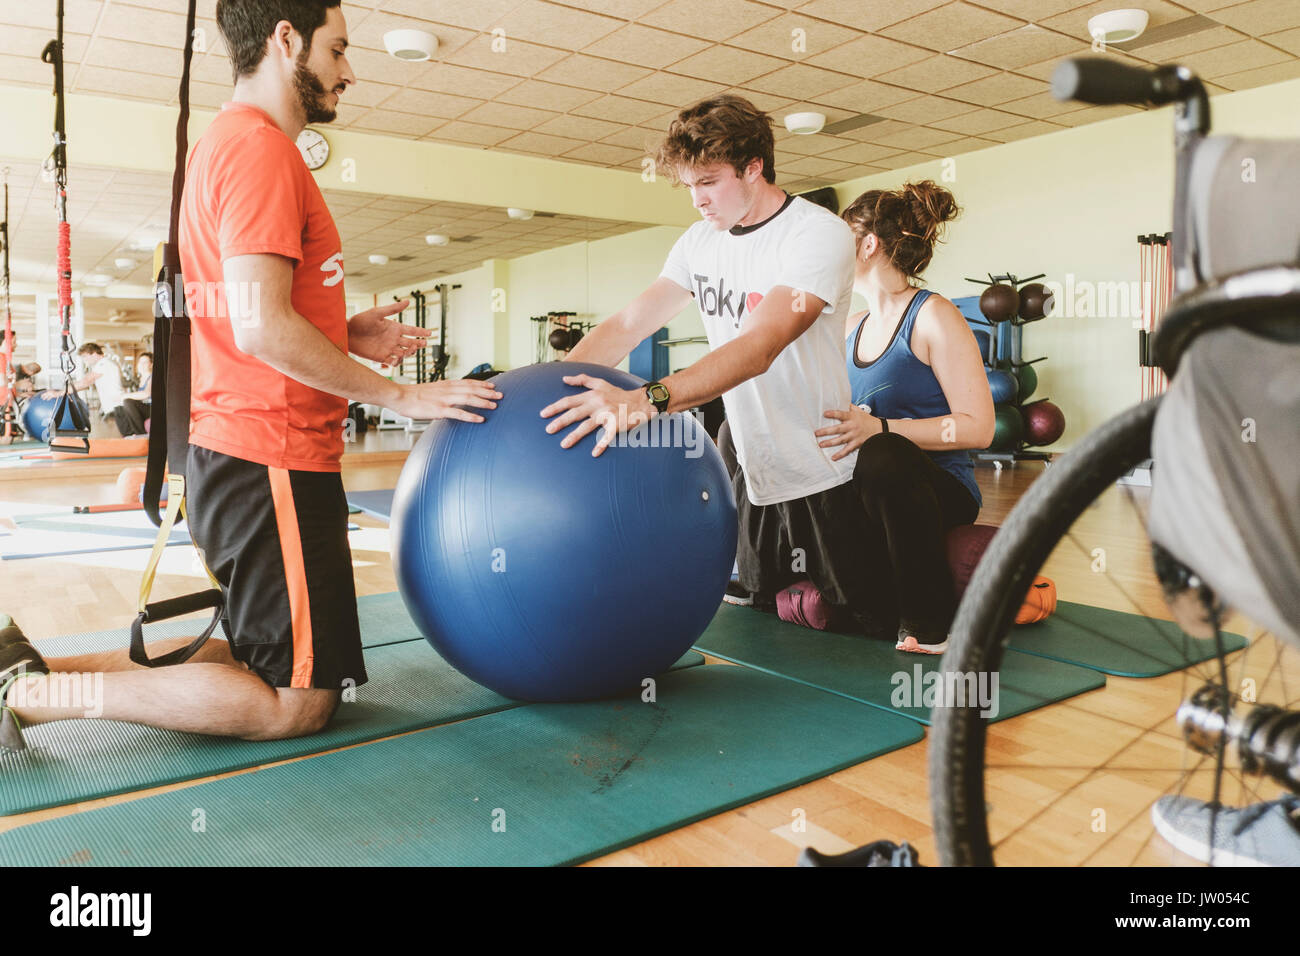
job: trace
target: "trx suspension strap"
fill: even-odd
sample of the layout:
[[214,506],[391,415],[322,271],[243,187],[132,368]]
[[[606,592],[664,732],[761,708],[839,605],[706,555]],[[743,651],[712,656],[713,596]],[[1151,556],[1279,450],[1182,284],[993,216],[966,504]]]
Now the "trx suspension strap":
[[[185,484],[191,397],[190,324],[186,311],[179,247],[179,220],[188,152],[189,92],[197,0],[189,0],[188,18],[176,138],[176,151],[168,242],[155,255],[154,362],[149,449],[143,499],[146,512],[160,529],[143,577],[138,604],[139,614],[131,629],[130,660],[139,665],[154,667],[182,663],[194,654],[212,634],[224,613],[224,599],[218,583],[204,564],[212,588],[204,592],[150,603],[149,599],[158,564],[177,518],[186,519]],[[188,646],[151,660],[144,647],[143,625],[211,607],[215,614],[202,634]],[[168,485],[167,511],[159,515],[160,495],[164,474]]]
[[65,124],[64,65],[63,52],[64,0],[57,0],[57,36],[42,51],[42,61],[53,66],[54,76],[55,116],[54,149],[48,162],[52,167],[56,184],[56,202],[59,220],[57,251],[58,295],[61,324],[60,366],[65,378],[65,390],[55,407],[50,423],[48,443],[52,451],[90,454],[90,424],[87,409],[77,395],[73,382],[76,344],[71,336],[71,316],[72,302],[70,248],[70,227],[67,216],[67,141]]
[[14,348],[10,294],[9,213],[8,168],[3,169],[4,218],[0,225],[0,253],[3,257],[1,279],[3,289],[4,330],[0,345],[0,360],[3,364],[4,373],[0,388],[0,445],[10,445],[22,435],[17,419],[16,369],[14,363]]

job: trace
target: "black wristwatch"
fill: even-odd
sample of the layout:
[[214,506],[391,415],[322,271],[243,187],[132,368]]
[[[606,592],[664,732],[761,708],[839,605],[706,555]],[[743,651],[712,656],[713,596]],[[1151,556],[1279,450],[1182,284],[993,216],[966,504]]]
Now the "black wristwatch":
[[649,382],[645,387],[647,398],[660,414],[666,413],[670,402],[670,392],[660,381]]

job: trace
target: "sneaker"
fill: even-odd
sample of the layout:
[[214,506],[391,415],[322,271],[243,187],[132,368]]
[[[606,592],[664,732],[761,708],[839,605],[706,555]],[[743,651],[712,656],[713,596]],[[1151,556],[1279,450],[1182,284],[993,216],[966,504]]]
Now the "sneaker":
[[25,750],[20,723],[12,710],[4,705],[5,696],[14,680],[28,673],[49,674],[49,669],[41,655],[8,616],[0,615],[0,753]]
[[905,629],[900,628],[898,632],[898,639],[896,645],[896,650],[913,653],[941,655],[946,651],[948,644],[947,638],[937,643],[925,643],[920,641],[915,637],[907,633]]
[[887,840],[880,840],[838,855],[824,854],[810,847],[805,848],[799,856],[797,865],[801,867],[912,867],[921,866],[915,849],[907,841],[899,845]]
[[723,598],[724,602],[734,605],[739,606],[749,607],[754,605],[754,595],[742,587],[738,581],[732,581],[727,584]]
[[[1259,803],[1244,807],[1219,807],[1216,815],[1209,803],[1180,796],[1164,796],[1152,806],[1152,821],[1158,833],[1177,850],[1199,861],[1218,866],[1300,866],[1300,796],[1286,795],[1279,800]],[[1213,817],[1213,845],[1211,861],[1211,822]]]

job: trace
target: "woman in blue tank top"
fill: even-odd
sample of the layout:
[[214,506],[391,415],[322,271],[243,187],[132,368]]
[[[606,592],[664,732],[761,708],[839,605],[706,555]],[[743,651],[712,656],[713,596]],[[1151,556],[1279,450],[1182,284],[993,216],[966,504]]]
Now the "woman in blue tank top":
[[994,434],[994,407],[976,340],[965,320],[951,301],[918,286],[920,275],[929,264],[940,228],[960,213],[952,193],[929,180],[905,185],[900,191],[871,190],[856,199],[841,215],[854,230],[857,243],[855,290],[867,299],[869,310],[849,317],[846,326],[847,366],[855,407],[826,412],[836,422],[817,431],[822,447],[835,448],[835,459],[857,452],[854,483],[880,540],[867,543],[882,558],[872,565],[892,569],[892,586],[877,590],[897,607],[879,610],[880,615],[896,613],[900,623],[898,650],[936,654],[944,651],[956,604],[945,546],[946,532],[956,525],[973,523],[982,504],[968,450],[987,448]]

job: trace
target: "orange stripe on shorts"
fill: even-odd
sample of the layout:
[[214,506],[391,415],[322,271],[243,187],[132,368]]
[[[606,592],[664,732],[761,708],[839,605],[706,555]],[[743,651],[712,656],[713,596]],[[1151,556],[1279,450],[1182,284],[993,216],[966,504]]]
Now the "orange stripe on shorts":
[[268,467],[268,472],[280,541],[291,614],[293,641],[293,662],[291,688],[311,688],[314,658],[310,603],[298,520],[288,470]]

